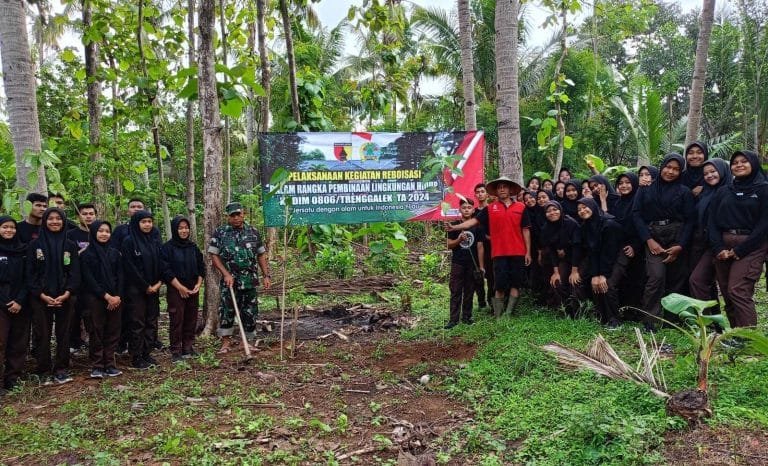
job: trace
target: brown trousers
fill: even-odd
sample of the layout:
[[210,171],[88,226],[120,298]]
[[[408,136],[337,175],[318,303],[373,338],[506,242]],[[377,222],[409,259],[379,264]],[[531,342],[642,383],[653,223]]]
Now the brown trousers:
[[122,309],[108,310],[106,301],[102,298],[87,293],[84,298],[86,307],[91,320],[89,340],[89,354],[93,368],[104,369],[115,366],[115,359],[114,355],[117,349],[122,321]]
[[196,330],[199,299],[199,294],[194,294],[187,298],[182,298],[178,290],[172,286],[167,286],[167,293],[166,297],[168,306],[169,318],[169,330],[170,350],[173,355],[178,355],[191,352],[194,343]]
[[[764,241],[758,248],[739,260],[730,260],[722,261],[715,259],[715,268],[718,284],[726,302],[726,310],[731,327],[753,327],[757,325],[757,316],[754,299],[755,284],[761,276],[763,264],[768,248],[768,241]],[[748,237],[744,235],[735,235],[723,232],[723,241],[726,248],[731,248],[743,242]]]

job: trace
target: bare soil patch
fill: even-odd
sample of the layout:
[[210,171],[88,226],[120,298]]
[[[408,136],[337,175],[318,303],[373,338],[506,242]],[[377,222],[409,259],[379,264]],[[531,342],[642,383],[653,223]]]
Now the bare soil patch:
[[667,435],[665,440],[664,453],[668,464],[674,466],[705,465],[768,465],[768,432],[747,429],[713,428],[706,426],[701,426],[695,429],[682,432],[672,432]]

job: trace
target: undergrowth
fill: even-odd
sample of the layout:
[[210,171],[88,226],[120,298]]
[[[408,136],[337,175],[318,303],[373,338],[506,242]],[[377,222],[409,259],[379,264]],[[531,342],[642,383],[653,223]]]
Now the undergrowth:
[[[647,388],[625,381],[614,381],[588,372],[564,370],[540,346],[554,341],[582,351],[598,333],[602,333],[624,360],[632,364],[640,359],[632,323],[627,323],[617,332],[606,332],[593,318],[567,319],[555,311],[540,309],[523,298],[514,317],[496,320],[486,311],[475,310],[475,325],[460,325],[449,331],[441,329],[448,316],[446,286],[429,286],[413,292],[413,309],[422,319],[421,327],[404,332],[405,338],[442,340],[457,336],[479,345],[476,357],[445,382],[445,390],[463,400],[476,412],[475,422],[468,424],[455,438],[453,449],[465,449],[475,454],[479,462],[490,464],[526,463],[547,465],[636,464],[663,464],[663,443],[666,432],[688,428],[684,420],[666,415],[664,400],[651,394]],[[720,355],[710,367],[714,416],[706,422],[714,426],[768,428],[768,386],[765,382],[768,364],[765,359],[739,357],[732,361]],[[673,353],[662,364],[670,393],[695,386],[696,366],[690,343],[674,330],[665,328],[655,336],[673,346]],[[757,297],[758,301],[765,301],[762,291]],[[759,319],[765,326],[766,315]]]

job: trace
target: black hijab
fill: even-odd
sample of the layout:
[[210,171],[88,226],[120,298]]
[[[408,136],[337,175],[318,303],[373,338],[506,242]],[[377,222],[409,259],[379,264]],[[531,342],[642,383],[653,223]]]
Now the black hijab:
[[745,157],[752,167],[752,171],[748,176],[739,178],[734,176],[732,184],[730,188],[732,191],[746,195],[750,195],[762,189],[765,184],[768,183],[765,173],[760,163],[759,158],[755,152],[746,151],[738,151],[733,154],[730,160],[731,164],[734,158],[740,155]]
[[588,179],[588,183],[596,183],[602,185],[607,191],[607,197],[606,202],[607,202],[609,211],[612,211],[619,199],[619,196],[616,192],[614,188],[606,177],[602,175],[594,175]]
[[151,231],[147,233],[142,232],[139,225],[141,220],[148,218],[153,218],[152,214],[145,210],[139,210],[131,217],[129,225],[129,235],[132,240],[134,249],[133,254],[141,257],[143,268],[141,272],[143,277],[148,283],[153,284],[160,279],[161,275],[158,242],[153,236]]
[[619,194],[613,213],[617,220],[624,226],[626,220],[627,221],[631,222],[631,218],[634,199],[638,191],[639,185],[639,178],[634,172],[626,172],[617,177],[616,183],[617,187],[619,182],[622,178],[628,179],[632,187],[632,191],[626,195]]
[[[578,180],[572,179],[565,183],[562,205],[564,212],[568,215],[574,218],[578,218],[577,211],[577,206],[578,200],[582,197],[582,193],[581,184]],[[572,186],[576,188],[577,196],[576,200],[571,200],[567,197],[566,193],[568,186]]]
[[[26,250],[26,245],[22,243],[19,237],[18,230],[12,239],[8,239],[0,238],[0,253],[1,253],[7,256],[21,256],[25,254]],[[17,226],[19,224],[12,217],[4,215],[5,216],[0,216],[0,225],[10,222]]]
[[107,285],[105,288],[113,292],[117,287],[117,279],[110,264],[108,252],[110,243],[101,243],[97,241],[97,232],[102,225],[107,225],[112,233],[112,225],[108,221],[96,220],[89,226],[89,245],[83,253],[83,259],[88,262],[89,266],[97,265],[99,274],[99,279],[104,281]]
[[[577,229],[578,225],[573,219],[566,215],[560,203],[554,200],[549,200],[542,208],[545,214],[545,222],[542,228],[541,234],[542,238],[542,243],[548,246],[553,246],[559,248],[568,244],[573,240],[572,235],[572,229],[566,227],[568,221],[572,222]],[[546,218],[546,211],[551,207],[556,207],[561,213],[560,218],[553,222]]]
[[681,190],[677,187],[682,184],[682,171],[685,166],[685,159],[681,154],[675,153],[669,153],[663,159],[659,167],[659,173],[669,164],[673,161],[677,161],[681,170],[681,174],[674,180],[670,182],[664,181],[660,175],[654,182],[652,187],[656,189],[658,196],[657,198],[663,208],[677,204],[677,200],[681,195]]
[[[696,187],[704,184],[703,175],[703,163],[701,166],[697,167],[686,166],[684,171],[681,175],[683,184],[692,189]],[[685,149],[684,154],[687,156],[688,151],[695,146],[699,147],[703,152],[705,161],[709,160],[708,148],[706,144],[700,141],[692,141]]]
[[190,224],[189,220],[187,217],[179,215],[175,217],[171,220],[171,234],[172,238],[170,240],[174,247],[181,248],[185,248],[194,247],[195,243],[191,241],[189,236],[185,239],[180,238],[178,231],[181,222],[186,222],[189,228]]
[[582,222],[583,241],[585,240],[590,250],[591,249],[596,249],[600,244],[601,239],[600,237],[603,226],[606,219],[611,217],[600,209],[596,201],[591,198],[582,198],[576,202],[589,208],[592,212],[592,216],[587,220]]
[[722,186],[727,186],[731,184],[732,180],[732,176],[729,163],[723,159],[717,158],[706,160],[702,166],[702,180],[704,166],[711,165],[715,168],[718,173],[720,178],[717,185],[711,186],[705,182],[703,189],[698,198],[696,207],[698,216],[699,225],[706,226],[706,213],[712,199],[716,191]]
[[[66,239],[66,231],[67,219],[64,211],[55,207],[49,207],[43,214],[39,238],[36,240],[37,248],[41,250],[44,258],[44,272],[45,278],[44,289],[50,292],[59,293],[64,287],[64,259]],[[52,213],[56,213],[61,217],[62,226],[60,232],[53,232],[49,230],[47,223],[48,219]]]
[[660,173],[658,168],[654,166],[650,165],[643,165],[645,166],[640,166],[638,169],[638,176],[640,171],[645,168],[649,171],[651,175],[654,182],[659,178]]

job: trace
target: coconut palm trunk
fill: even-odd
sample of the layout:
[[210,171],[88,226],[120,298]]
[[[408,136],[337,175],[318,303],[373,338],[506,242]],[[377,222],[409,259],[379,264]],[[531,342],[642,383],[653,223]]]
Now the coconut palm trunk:
[[472,131],[477,129],[476,118],[475,93],[473,44],[472,39],[472,27],[469,0],[458,0],[458,14],[460,35],[461,53],[462,79],[464,102],[465,130]]
[[[83,39],[85,55],[85,68],[87,80],[87,87],[86,92],[88,109],[89,141],[92,148],[91,160],[94,164],[93,191],[95,204],[100,215],[107,217],[105,200],[107,191],[106,181],[101,163],[102,158],[100,125],[101,121],[101,105],[99,101],[101,93],[101,80],[98,72],[100,60],[100,50],[98,41],[86,39],[87,35],[83,33]],[[92,4],[90,0],[83,0],[82,12],[83,26],[84,32],[92,27]]]
[[697,44],[693,75],[691,87],[689,109],[686,132],[685,142],[686,146],[698,138],[702,113],[704,88],[706,79],[707,59],[711,33],[713,25],[714,17],[715,0],[704,0],[700,20],[700,26]]
[[4,91],[7,98],[7,109],[16,164],[16,179],[18,187],[43,193],[47,192],[44,166],[39,166],[36,182],[30,185],[31,166],[23,161],[27,152],[39,153],[41,149],[41,140],[36,99],[36,85],[28,38],[24,2],[20,0],[0,0],[0,52],[2,60]]
[[495,23],[496,35],[495,39],[496,71],[497,80],[496,91],[499,155],[499,171],[500,175],[508,176],[522,185],[523,181],[522,153],[519,114],[518,71],[518,17],[520,4],[518,0],[498,0],[495,7]]

